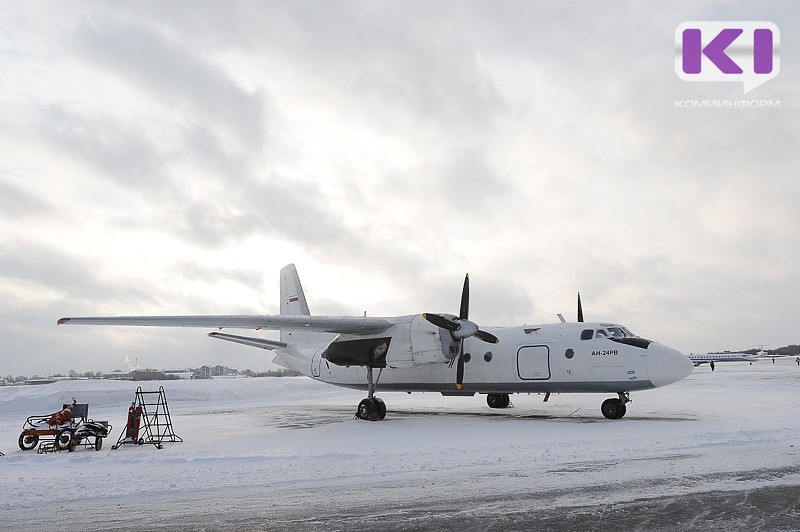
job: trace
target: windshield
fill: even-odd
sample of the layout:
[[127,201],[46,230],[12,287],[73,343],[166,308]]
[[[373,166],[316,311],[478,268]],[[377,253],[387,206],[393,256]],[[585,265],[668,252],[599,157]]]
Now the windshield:
[[596,332],[596,337],[621,338],[633,338],[638,337],[624,326],[614,326],[609,326],[604,329],[598,329]]

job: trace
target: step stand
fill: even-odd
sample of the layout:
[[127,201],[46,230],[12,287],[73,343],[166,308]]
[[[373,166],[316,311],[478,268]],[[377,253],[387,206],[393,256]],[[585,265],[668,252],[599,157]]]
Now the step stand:
[[55,441],[42,441],[39,445],[37,450],[37,454],[46,454],[60,452],[60,450]]
[[141,387],[137,388],[134,401],[129,410],[128,420],[117,442],[111,449],[116,449],[125,444],[134,444],[138,445],[153,444],[157,449],[161,449],[164,442],[184,442],[174,432],[165,393],[163,386],[157,391],[142,391]]

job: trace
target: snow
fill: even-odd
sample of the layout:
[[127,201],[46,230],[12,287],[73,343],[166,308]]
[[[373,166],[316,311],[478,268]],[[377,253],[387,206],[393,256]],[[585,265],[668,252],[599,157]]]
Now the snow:
[[[388,416],[381,422],[354,421],[353,414],[363,392],[334,387],[302,377],[150,382],[66,381],[44,386],[0,387],[0,492],[0,518],[3,529],[36,530],[58,526],[61,512],[77,511],[92,516],[92,528],[135,529],[342,529],[530,529],[531,521],[550,529],[583,529],[600,519],[610,529],[673,530],[673,525],[731,529],[789,530],[800,526],[800,475],[800,393],[800,369],[792,359],[718,364],[715,372],[702,366],[682,382],[656,390],[633,393],[625,419],[609,421],[599,413],[604,394],[554,395],[544,404],[542,395],[513,395],[513,409],[489,410],[484,397],[443,397],[437,394],[377,393],[387,402]],[[17,448],[17,439],[26,416],[53,412],[73,398],[89,404],[89,417],[114,424],[101,452],[87,449],[43,455]],[[139,384],[146,392],[165,387],[175,431],[185,442],[110,449],[124,427],[127,409]]]

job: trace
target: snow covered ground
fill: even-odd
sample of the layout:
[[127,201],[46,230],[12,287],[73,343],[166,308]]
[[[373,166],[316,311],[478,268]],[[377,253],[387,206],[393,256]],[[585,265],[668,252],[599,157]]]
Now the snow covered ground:
[[[74,381],[38,386],[0,388],[0,513],[0,528],[8,530],[156,529],[323,530],[590,530],[800,530],[800,369],[791,358],[771,362],[718,364],[715,372],[701,366],[685,381],[656,390],[634,393],[625,419],[613,421],[602,418],[599,406],[605,395],[553,395],[547,404],[540,395],[512,395],[513,409],[489,410],[483,396],[456,398],[430,394],[379,393],[390,411],[383,422],[354,421],[353,412],[364,393],[334,387],[305,378],[271,378],[150,383]],[[23,421],[28,415],[50,413],[73,398],[89,404],[89,416],[115,425],[103,449],[40,455],[16,447]],[[124,426],[126,413],[138,384],[146,391],[165,387],[175,431],[185,442],[111,449]]]

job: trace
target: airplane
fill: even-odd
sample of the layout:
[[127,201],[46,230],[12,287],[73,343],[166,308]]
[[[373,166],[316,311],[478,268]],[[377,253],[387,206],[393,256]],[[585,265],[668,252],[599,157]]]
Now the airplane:
[[744,353],[708,353],[704,354],[690,354],[686,356],[692,361],[694,366],[698,366],[704,363],[708,363],[713,371],[715,367],[715,363],[722,362],[726,362],[747,361],[751,363],[757,361],[758,361],[760,353],[755,355]]
[[[459,314],[428,313],[391,317],[312,316],[295,266],[291,263],[280,271],[280,315],[77,317],[59,319],[58,324],[76,324],[261,329],[280,330],[280,341],[214,331],[208,336],[275,352],[274,363],[326,383],[367,391],[367,397],[359,403],[355,417],[364,420],[383,420],[386,415],[386,403],[375,395],[376,390],[402,392],[437,392],[445,396],[472,396],[485,393],[490,408],[510,407],[509,393],[544,393],[545,403],[552,393],[610,393],[618,395],[602,402],[601,411],[607,419],[620,419],[625,415],[630,392],[656,388],[680,381],[692,372],[694,366],[683,354],[659,343],[636,336],[620,324],[582,322],[483,328],[469,320],[469,274],[464,279]],[[579,317],[583,319],[579,300]]]

